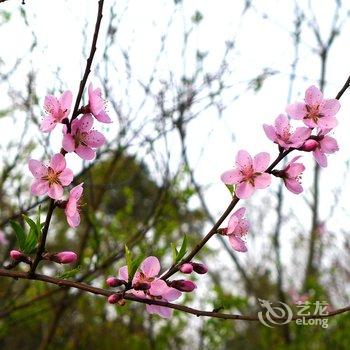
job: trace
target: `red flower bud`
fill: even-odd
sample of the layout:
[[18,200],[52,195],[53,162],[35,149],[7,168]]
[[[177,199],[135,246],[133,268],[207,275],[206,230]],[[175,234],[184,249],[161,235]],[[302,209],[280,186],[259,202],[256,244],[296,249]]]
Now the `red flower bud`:
[[51,256],[50,259],[51,260],[61,264],[67,264],[76,262],[77,258],[77,257],[76,253],[69,251],[63,251],[65,252],[56,253]]
[[208,269],[205,264],[200,263],[196,263],[192,262],[193,269],[196,273],[201,274],[206,274],[208,270]]
[[304,143],[300,148],[300,150],[308,152],[314,151],[319,145],[318,141],[317,141],[313,139],[309,139],[304,142]]
[[109,287],[117,287],[121,286],[125,284],[125,281],[118,279],[114,277],[111,277],[107,278],[106,282]]
[[108,300],[108,303],[113,304],[115,304],[119,302],[119,301],[122,297],[120,295],[116,294],[113,294],[109,296],[107,300]]
[[14,260],[19,262],[23,261],[23,260],[25,257],[25,255],[19,251],[17,250],[11,250],[10,253],[10,257]]
[[185,292],[191,292],[196,288],[197,288],[196,284],[194,282],[187,280],[176,280],[169,282],[169,286],[174,288],[180,291]]
[[193,267],[190,263],[186,263],[182,265],[181,264],[180,270],[182,273],[189,274],[193,272]]

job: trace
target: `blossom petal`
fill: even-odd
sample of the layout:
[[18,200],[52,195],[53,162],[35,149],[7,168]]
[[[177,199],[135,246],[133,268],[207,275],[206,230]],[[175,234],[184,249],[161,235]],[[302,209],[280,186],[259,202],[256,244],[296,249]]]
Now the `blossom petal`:
[[307,113],[306,107],[304,103],[295,103],[288,106],[287,105],[286,111],[289,116],[293,119],[295,119],[299,120],[304,118],[304,117]]
[[70,227],[75,228],[78,226],[79,226],[81,220],[79,212],[77,212],[72,216],[67,216],[67,221]]
[[275,133],[275,128],[273,126],[265,124],[263,124],[263,128],[266,135],[271,141],[275,142],[277,138],[276,131]]
[[72,188],[70,192],[70,197],[75,198],[73,199],[79,200],[82,195],[83,191],[83,183],[80,184]]
[[112,121],[108,114],[103,110],[101,110],[96,116],[95,114],[95,118],[99,121],[103,123],[112,123]]
[[94,120],[91,114],[89,112],[88,114],[84,114],[80,120],[79,127],[79,128],[82,132],[86,132],[90,131],[93,125]]
[[44,164],[39,161],[32,159],[30,159],[28,163],[28,165],[29,169],[35,178],[40,178],[45,176],[46,174],[47,176],[47,168]]
[[322,104],[320,106],[320,111],[325,117],[333,116],[339,111],[340,107],[340,102],[336,99],[326,99],[328,100],[324,100]]
[[58,113],[59,109],[59,102],[55,96],[51,95],[47,95],[45,98],[44,103],[44,107],[47,112],[52,115]]
[[65,157],[60,153],[56,153],[52,158],[50,163],[50,167],[56,172],[60,172],[64,170],[66,167],[66,162]]
[[250,197],[254,191],[254,188],[250,182],[242,182],[237,185],[236,192],[237,197],[241,199],[245,199]]
[[151,286],[149,290],[150,294],[154,296],[162,296],[165,291],[169,288],[165,281],[164,281],[160,279],[157,279],[151,282]]
[[312,131],[310,128],[302,127],[298,127],[292,135],[291,134],[290,140],[292,144],[291,146],[295,148],[302,146],[302,145],[310,136]]
[[48,192],[48,196],[52,198],[53,199],[58,200],[62,198],[63,194],[63,188],[60,184],[54,183],[50,185]]
[[174,288],[168,287],[168,289],[163,293],[162,297],[166,300],[170,302],[177,300],[180,296],[181,298],[182,293],[178,290]]
[[118,279],[125,280],[123,281],[128,281],[128,271],[127,266],[123,266],[119,269],[118,274]]
[[253,168],[255,172],[264,172],[268,167],[270,159],[270,155],[266,152],[262,152],[253,157]]
[[67,111],[68,113],[71,107],[72,101],[72,92],[68,90],[64,92],[60,98],[59,103],[62,111]]
[[227,234],[232,234],[234,231],[239,221],[239,218],[234,214],[232,214],[229,220],[227,230]]
[[335,152],[339,150],[339,147],[336,140],[332,137],[328,136],[324,136],[324,137],[320,142],[319,141],[320,145],[321,152],[328,154],[334,153]]
[[89,132],[85,139],[87,146],[95,148],[101,147],[105,142],[106,141],[104,135],[101,133],[97,131],[93,130],[94,131]]
[[303,190],[303,189],[301,185],[297,180],[293,179],[285,178],[284,181],[286,188],[293,193],[298,194],[300,194]]
[[154,257],[155,256],[151,256],[149,257],[148,257],[142,262],[141,267],[142,272],[148,277],[154,277],[158,275],[160,271],[160,264],[158,258]]
[[95,158],[96,153],[91,147],[85,146],[81,144],[75,149],[75,153],[80,157],[85,160],[91,160]]
[[35,180],[31,186],[31,192],[33,195],[40,196],[45,194],[48,192],[49,188],[48,182],[44,180]]
[[233,249],[239,252],[247,252],[247,248],[245,242],[239,237],[234,236],[236,235],[230,235],[229,237],[229,241]]
[[66,134],[63,136],[62,145],[63,149],[67,152],[73,152],[75,149],[75,142],[73,136],[70,134]]
[[252,159],[250,155],[247,151],[243,150],[239,150],[236,157],[236,163],[237,167],[241,170],[245,168],[253,166],[252,165]]
[[233,215],[235,215],[237,218],[242,219],[244,217],[246,210],[246,209],[247,208],[243,207],[241,208],[236,211],[235,211]]
[[60,183],[64,186],[68,186],[73,180],[73,173],[71,169],[65,168],[60,174],[58,178],[59,178]]
[[332,129],[338,125],[338,120],[334,117],[323,117],[318,119],[317,124],[318,127],[323,130]]
[[306,90],[305,95],[305,101],[308,105],[312,106],[321,104],[321,103],[323,99],[323,95],[321,91],[315,86],[311,86]]
[[313,153],[314,158],[318,164],[322,167],[326,167],[328,162],[327,159],[326,155],[319,150],[320,149],[316,149]]
[[243,180],[243,177],[241,172],[237,169],[233,169],[225,172],[221,175],[221,179],[224,183],[229,185],[236,184]]
[[43,132],[49,132],[53,130],[57,124],[56,120],[51,116],[45,116],[42,121],[41,123],[40,130]]
[[254,187],[258,189],[263,189],[268,187],[271,183],[271,175],[267,173],[263,173],[255,177],[254,182]]

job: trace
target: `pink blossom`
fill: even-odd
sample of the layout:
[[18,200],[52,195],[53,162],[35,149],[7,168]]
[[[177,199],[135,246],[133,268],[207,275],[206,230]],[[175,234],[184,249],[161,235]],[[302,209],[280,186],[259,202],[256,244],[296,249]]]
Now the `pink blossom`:
[[76,119],[72,122],[71,129],[71,133],[67,133],[67,127],[63,127],[64,138],[63,136],[62,146],[65,151],[70,152],[74,152],[84,160],[91,160],[95,157],[96,153],[94,149],[102,146],[105,142],[105,138],[102,133],[95,130],[91,130],[93,123],[93,117],[89,114],[84,114],[82,118]]
[[298,157],[293,158],[286,166],[284,170],[281,171],[281,176],[287,189],[296,194],[300,194],[303,190],[303,189],[300,182],[301,180],[301,175],[304,170],[305,170],[305,166],[301,163],[297,163],[296,161],[300,158],[300,156],[296,156]]
[[44,132],[49,132],[53,130],[57,124],[62,123],[63,120],[67,118],[70,112],[72,101],[72,95],[71,91],[65,91],[59,99],[51,95],[46,95],[44,103],[44,107],[48,115],[45,116],[41,124],[41,130]]
[[102,96],[101,90],[102,89],[98,88],[94,90],[92,85],[91,82],[88,88],[89,102],[88,108],[89,106],[89,112],[92,113],[97,120],[103,123],[110,123],[112,122],[110,118],[106,112],[105,113],[104,105],[104,101],[101,96]]
[[49,166],[47,166],[42,163],[38,161],[33,159],[29,160],[29,169],[33,175],[35,179],[31,187],[31,192],[33,195],[40,196],[46,194],[53,199],[57,200],[61,198],[63,194],[63,187],[68,185],[72,182],[73,178],[73,173],[70,169],[66,168],[66,162],[64,156],[59,153],[53,156]]
[[[151,256],[145,259],[141,264],[133,279],[132,284],[133,290],[130,291],[136,296],[143,298],[171,302],[179,298],[183,294],[178,290],[168,286],[166,282],[158,277],[157,277],[160,271],[160,264],[158,258]],[[147,312],[151,314],[155,313],[165,318],[170,318],[172,314],[172,310],[166,307],[155,305],[146,305]],[[128,273],[127,266],[124,266],[119,269],[118,279],[125,281],[128,281]],[[142,290],[137,290],[139,286],[142,286]],[[146,285],[150,286],[146,290],[145,285]]]
[[331,154],[339,150],[339,148],[337,142],[334,138],[327,135],[330,131],[330,129],[328,129],[320,132],[317,136],[318,146],[313,152],[314,159],[315,159],[318,164],[322,167],[326,167],[328,163],[327,159],[326,154]]
[[304,103],[297,103],[289,105],[286,109],[286,112],[294,119],[303,120],[306,125],[311,128],[317,127],[321,129],[331,129],[335,127],[338,123],[335,117],[340,108],[340,104],[338,100],[334,99],[324,99],[322,92],[318,88],[314,86],[310,86],[305,92],[305,96]]
[[82,195],[83,191],[83,183],[81,183],[73,188],[70,192],[68,200],[65,208],[65,212],[68,224],[73,228],[77,227],[80,223],[80,211],[79,213],[80,205],[80,199]]
[[225,172],[221,176],[221,180],[228,185],[237,185],[236,190],[236,194],[238,198],[243,199],[250,197],[253,193],[255,189],[263,189],[269,186],[271,181],[271,175],[265,172],[268,167],[270,158],[269,154],[265,152],[259,153],[252,159],[248,151],[240,150],[236,157],[236,168]]
[[300,127],[296,128],[295,132],[292,132],[289,120],[284,114],[281,114],[276,118],[274,126],[264,124],[263,127],[266,134],[269,139],[280,146],[285,149],[294,148],[299,148],[304,142],[311,134],[311,130],[306,127]]
[[111,277],[107,278],[106,282],[109,287],[119,287],[123,285],[125,285],[126,281],[118,279],[114,277]]
[[249,229],[249,224],[248,220],[244,216],[247,209],[243,207],[234,212],[230,217],[227,228],[222,231],[224,235],[227,235],[230,243],[233,249],[240,252],[246,252],[247,250],[246,243],[242,238],[246,235]]

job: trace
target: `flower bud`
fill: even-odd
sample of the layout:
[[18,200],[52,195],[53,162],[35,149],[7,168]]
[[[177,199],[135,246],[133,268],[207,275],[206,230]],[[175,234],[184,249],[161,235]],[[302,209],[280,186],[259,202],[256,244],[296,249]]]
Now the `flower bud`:
[[182,273],[189,274],[193,272],[193,266],[189,263],[184,263],[186,264],[182,264],[180,267],[180,270]]
[[185,292],[191,292],[197,287],[195,283],[189,280],[184,280],[176,280],[169,282],[169,286],[174,288],[180,291]]
[[24,254],[17,250],[11,250],[10,253],[10,257],[14,260],[19,262],[23,261],[24,257],[25,258]]
[[121,296],[117,294],[113,294],[109,296],[107,300],[108,300],[108,303],[113,304],[114,304],[118,303],[121,298]]
[[201,274],[206,274],[208,270],[208,269],[205,264],[200,263],[196,263],[192,262],[193,269],[196,273]]
[[106,282],[109,287],[117,287],[121,286],[125,284],[125,281],[118,279],[114,277],[111,277],[107,278]]
[[56,253],[51,256],[50,259],[51,260],[61,264],[67,264],[76,262],[77,258],[77,257],[76,253],[69,251],[63,251],[65,252]]
[[142,291],[149,290],[151,287],[151,285],[147,283],[138,282],[133,285],[133,289],[138,290],[144,290]]
[[304,143],[300,148],[300,150],[308,152],[314,151],[319,145],[318,141],[317,141],[313,139],[309,139],[304,142]]

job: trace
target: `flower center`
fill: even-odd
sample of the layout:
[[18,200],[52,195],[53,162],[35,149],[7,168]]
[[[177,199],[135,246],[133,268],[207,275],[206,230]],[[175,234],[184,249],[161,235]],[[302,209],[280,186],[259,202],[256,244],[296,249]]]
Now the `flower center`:
[[306,105],[307,113],[308,111],[306,118],[308,119],[312,119],[315,123],[319,120],[318,119],[323,117],[323,116],[319,111],[319,105],[313,106]]
[[59,184],[60,182],[58,177],[59,175],[60,174],[56,172],[50,167],[49,166],[47,175],[42,178],[47,181],[50,184],[48,185],[56,184],[54,183]]

